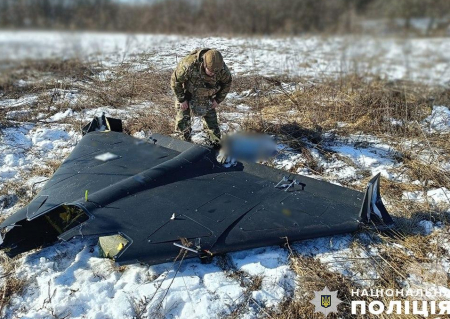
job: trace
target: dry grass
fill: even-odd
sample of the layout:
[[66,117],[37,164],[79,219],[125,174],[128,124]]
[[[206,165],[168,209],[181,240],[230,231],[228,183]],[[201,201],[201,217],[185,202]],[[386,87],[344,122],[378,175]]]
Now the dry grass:
[[[351,75],[314,83],[303,81],[294,92],[289,92],[280,87],[281,94],[261,95],[257,107],[260,112],[259,116],[246,123],[247,128],[263,129],[269,132],[277,132],[281,127],[277,123],[290,124],[313,131],[330,130],[338,129],[339,133],[347,133],[362,132],[376,135],[391,134],[406,136],[418,136],[422,133],[413,123],[421,120],[430,113],[430,107],[434,104],[448,104],[450,100],[448,90],[405,82],[390,82],[378,79],[367,80],[367,78]],[[347,126],[339,128],[339,123],[347,123]],[[395,120],[402,125],[392,122]]]
[[173,104],[169,83],[170,81],[170,71],[158,72],[151,68],[141,71],[135,71],[131,65],[123,65],[114,69],[114,77],[104,81],[96,79],[91,86],[85,88],[86,95],[90,96],[94,105],[107,105],[119,108],[144,101],[150,101],[158,104],[169,105]]
[[32,198],[31,193],[29,188],[28,188],[23,184],[15,182],[9,181],[3,183],[3,187],[0,191],[0,196],[4,195],[8,198],[13,193],[15,198],[14,203],[19,208],[24,206],[30,202]]
[[[43,113],[47,118],[59,112],[63,112],[69,108],[75,111],[81,111],[102,106],[106,106],[119,109],[144,102],[150,102],[156,106],[163,106],[161,113],[139,111],[136,117],[149,117],[148,121],[141,118],[133,122],[133,127],[141,126],[145,129],[160,126],[156,131],[168,133],[159,123],[168,123],[167,116],[174,119],[173,104],[173,96],[170,89],[170,71],[159,71],[150,66],[146,69],[140,70],[135,70],[132,64],[125,63],[110,69],[105,75],[100,72],[105,70],[100,63],[82,61],[78,59],[63,60],[59,59],[32,61],[25,61],[12,66],[0,75],[0,98],[16,99],[26,97],[36,97],[16,107],[0,109],[0,129],[26,122],[40,122]],[[65,97],[69,92],[74,92],[78,98],[75,102]],[[20,111],[12,118],[7,118],[6,114],[11,111]],[[78,123],[71,123],[79,127]]]
[[[38,122],[39,114],[46,114],[48,117],[56,113],[71,107],[77,108],[70,104],[68,100],[64,99],[61,92],[76,90],[78,85],[92,81],[97,74],[102,70],[101,66],[97,63],[89,63],[76,59],[63,60],[61,59],[48,59],[46,60],[27,60],[12,65],[0,74],[0,98],[12,99],[27,98],[31,98],[28,100],[24,100],[23,104],[7,108],[0,110],[0,129],[26,122]],[[15,116],[7,120],[6,113],[10,111],[26,111]]]
[[49,160],[43,162],[38,165],[34,165],[31,169],[29,173],[30,176],[40,176],[49,177],[53,175],[59,167],[61,165],[61,161],[55,160]]
[[32,94],[38,94],[44,91],[53,89],[56,87],[63,88],[72,81],[87,81],[92,80],[94,75],[99,73],[101,69],[98,64],[84,62],[78,59],[71,59],[67,60],[57,59],[48,59],[44,60],[26,60],[14,65],[10,68],[0,74],[0,96],[4,98],[19,98],[25,95]]
[[15,272],[16,262],[10,259],[3,254],[0,257],[1,277],[1,281],[3,284],[0,288],[0,316],[3,311],[10,303],[11,299],[14,295],[19,294],[24,290],[26,285],[26,280],[18,278]]
[[[46,181],[45,179],[42,183],[37,183],[27,187],[24,182],[10,181],[4,182],[1,189],[0,188],[0,222],[6,218],[1,212],[4,209],[14,206],[18,209],[28,204],[36,194],[36,189],[43,185]],[[62,162],[55,160],[48,160],[38,165],[34,165],[28,173],[28,177],[39,176],[48,177],[52,176],[59,167]]]
[[137,111],[134,117],[128,120],[124,128],[125,132],[129,134],[133,134],[137,132],[143,131],[146,133],[158,133],[168,135],[172,134],[174,132],[174,128],[175,108],[171,107],[166,108],[162,107],[156,109],[156,105],[154,110],[142,111]]

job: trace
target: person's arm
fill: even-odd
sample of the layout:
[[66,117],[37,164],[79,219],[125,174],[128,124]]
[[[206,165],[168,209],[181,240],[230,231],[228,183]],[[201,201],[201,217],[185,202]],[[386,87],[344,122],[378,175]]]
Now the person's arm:
[[232,77],[231,73],[226,65],[224,65],[224,70],[223,68],[220,72],[220,77],[219,82],[221,87],[219,91],[216,93],[215,100],[217,103],[221,103],[223,101],[230,90],[232,81]]
[[185,91],[183,85],[187,80],[187,75],[188,71],[186,66],[182,63],[180,63],[177,67],[172,74],[171,79],[171,87],[178,101],[178,102],[182,103],[186,101],[186,96]]

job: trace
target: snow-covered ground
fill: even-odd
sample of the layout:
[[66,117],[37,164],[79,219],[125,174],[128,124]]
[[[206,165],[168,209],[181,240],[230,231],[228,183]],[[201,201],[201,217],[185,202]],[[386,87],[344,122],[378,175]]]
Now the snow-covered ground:
[[450,80],[450,38],[417,39],[357,37],[353,36],[339,37],[284,37],[280,38],[264,37],[256,38],[192,37],[173,35],[150,35],[66,32],[0,31],[0,60],[12,60],[35,59],[58,57],[78,57],[95,61],[100,61],[107,66],[117,65],[124,62],[132,62],[139,58],[135,65],[136,69],[148,67],[146,63],[150,63],[158,69],[172,69],[178,60],[192,50],[202,47],[213,47],[222,51],[227,63],[235,74],[251,74],[274,75],[284,74],[316,77],[333,76],[348,72],[380,75],[391,80],[404,79],[442,84],[448,84]]
[[[239,310],[240,318],[256,318],[266,310],[294,296],[298,286],[297,275],[290,265],[290,252],[287,248],[267,247],[229,254],[206,265],[194,260],[150,266],[137,264],[119,268],[111,260],[99,258],[95,238],[84,238],[58,244],[23,255],[17,260],[15,276],[26,281],[26,290],[12,298],[10,305],[2,310],[5,318],[134,318],[142,309],[144,318],[220,318]],[[215,47],[223,51],[226,60],[235,74],[283,74],[321,77],[349,71],[369,72],[395,79],[412,79],[440,84],[448,83],[450,76],[448,72],[450,39],[379,39],[342,37],[332,38],[194,38],[178,36],[0,31],[0,60],[14,60],[80,56],[84,59],[101,61],[106,68],[125,62],[134,63],[139,70],[142,61],[163,70],[172,68],[178,59],[191,49],[198,47]],[[28,192],[36,193],[46,180],[41,171],[66,158],[82,136],[77,128],[70,124],[74,121],[85,122],[102,112],[127,119],[137,110],[149,110],[152,106],[151,102],[120,109],[107,106],[81,111],[66,108],[50,116],[41,113],[39,121],[5,129],[0,132],[0,189],[23,184]],[[298,152],[283,144],[278,144],[279,154],[270,165],[361,189],[361,178],[379,173],[388,180],[420,186],[422,182],[411,180],[403,173],[398,150],[386,139],[364,134],[329,138],[326,132],[322,146],[330,153],[326,156],[306,139],[304,143],[321,169],[321,174],[303,167],[306,159]],[[342,274],[356,284],[368,287],[380,276],[369,261],[379,253],[365,233],[315,239],[292,244],[291,249],[300,256],[316,258],[328,270]],[[430,208],[450,212],[450,190],[436,187],[425,192],[416,190],[402,193],[404,201],[430,204]],[[450,106],[435,106],[430,116],[419,123],[425,134],[448,134],[450,130]],[[227,121],[221,124],[223,130],[239,127],[239,121],[253,110],[239,100],[250,92],[231,92],[228,99],[237,105],[233,111],[222,115]],[[12,99],[0,99],[0,108],[8,109],[7,117],[14,121],[38,97],[31,95]],[[439,244],[450,255],[448,231],[440,222],[422,220],[417,222],[418,234],[426,235],[441,234],[443,239]],[[12,214],[20,205],[18,196],[12,191],[0,197],[0,214],[6,216]],[[79,99],[77,91],[61,92],[67,100]],[[194,122],[195,140],[201,140],[200,120]],[[446,272],[450,271],[449,257],[442,259],[441,265]],[[362,269],[354,260],[367,260],[368,266]],[[440,288],[450,297],[449,289],[444,282]],[[353,247],[355,241],[365,244],[365,249]],[[148,132],[138,132],[135,137],[145,138]],[[6,279],[0,275],[0,288]],[[415,277],[413,284],[420,284]]]

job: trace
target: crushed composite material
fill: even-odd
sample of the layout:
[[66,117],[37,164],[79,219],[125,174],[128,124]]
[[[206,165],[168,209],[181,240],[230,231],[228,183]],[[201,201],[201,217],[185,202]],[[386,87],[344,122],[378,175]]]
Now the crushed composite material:
[[[103,237],[119,235],[124,239],[107,246],[118,245],[104,254],[114,258],[120,264],[143,262],[154,264],[173,260],[187,241],[191,244],[187,257],[202,257],[239,250],[270,245],[282,244],[287,238],[292,241],[356,231],[362,222],[371,222],[374,218],[388,223],[392,222],[379,197],[379,176],[373,178],[365,192],[359,192],[329,183],[271,168],[260,164],[240,162],[234,167],[226,168],[216,162],[216,152],[211,148],[177,140],[166,136],[154,135],[147,141],[135,138],[120,132],[100,132],[93,130],[83,137],[73,151],[29,205],[12,215],[1,224],[3,242],[0,247],[11,257],[34,248],[49,244],[59,239],[68,240],[75,236],[93,235]],[[45,217],[67,216],[67,209],[78,218],[61,232]]]

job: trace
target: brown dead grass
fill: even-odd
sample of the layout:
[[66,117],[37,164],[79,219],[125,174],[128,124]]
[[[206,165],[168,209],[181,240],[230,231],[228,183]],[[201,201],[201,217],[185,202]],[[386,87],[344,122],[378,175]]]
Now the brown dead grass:
[[10,259],[2,253],[0,256],[0,260],[1,274],[3,284],[0,288],[0,316],[3,311],[10,303],[11,299],[14,295],[22,293],[26,286],[26,280],[18,278],[15,272],[16,262]]
[[[66,60],[58,59],[47,59],[43,60],[26,60],[14,65],[10,68],[0,74],[0,93],[2,97],[9,98],[18,98],[28,94],[38,94],[43,91],[52,89],[58,86],[63,87],[64,85],[61,80],[67,83],[74,81],[86,81],[91,80],[94,75],[98,73],[101,69],[98,64],[84,62],[78,59],[70,59]],[[26,81],[19,85],[19,80]]]
[[13,123],[9,120],[6,117],[6,113],[7,113],[6,109],[0,109],[0,132],[1,134],[2,129],[13,126]]
[[32,198],[31,193],[27,187],[23,184],[15,182],[10,181],[6,181],[8,182],[3,183],[3,187],[0,191],[0,196],[3,195],[9,196],[7,195],[13,194],[17,196],[17,200],[16,205],[18,205],[18,208],[22,207],[30,202]]
[[[49,116],[73,106],[69,104],[69,100],[64,100],[61,95],[61,90],[65,90],[76,89],[79,83],[85,83],[93,80],[96,74],[101,71],[101,66],[97,63],[89,63],[76,59],[63,60],[61,59],[47,59],[43,60],[26,60],[12,65],[0,74],[0,98],[15,99],[30,96],[38,96],[35,101],[16,107],[0,110],[0,129],[15,125],[22,122],[38,122],[37,116],[41,113],[46,114]],[[14,117],[10,120],[6,120],[6,113],[10,111],[20,111],[25,109],[27,112]]]
[[42,176],[49,177],[53,175],[59,167],[61,165],[61,161],[55,160],[49,160],[38,165],[34,165],[29,172],[30,176]]
[[[170,71],[159,71],[150,66],[146,69],[136,70],[132,64],[125,64],[109,69],[111,76],[99,76],[104,69],[99,63],[82,61],[78,59],[63,60],[59,59],[32,61],[26,61],[14,65],[0,74],[0,98],[8,98],[15,99],[31,95],[37,96],[36,101],[19,107],[0,110],[0,129],[12,126],[18,123],[27,122],[38,122],[38,114],[45,114],[49,117],[56,113],[66,111],[69,107],[75,111],[83,111],[90,108],[105,106],[116,108],[122,108],[148,101],[158,106],[163,106],[168,109],[173,109],[173,96],[169,85],[170,77]],[[65,97],[66,92],[75,90],[80,99],[74,103]],[[22,115],[16,116],[10,120],[6,119],[6,112],[28,110]]]
[[147,134],[148,133],[158,133],[168,135],[174,133],[175,107],[170,107],[166,108],[161,106],[160,108],[153,110],[142,111],[142,110],[136,112],[135,116],[127,121],[124,127],[125,132],[132,135],[137,132],[143,131]]
[[136,71],[130,66],[124,65],[114,69],[114,77],[106,81],[95,80],[93,84],[85,88],[86,94],[91,97],[94,105],[106,105],[119,108],[144,101],[148,101],[164,105],[170,105],[174,103],[171,97],[170,84],[170,72],[157,72],[151,68],[141,71]]
[[[334,79],[327,79],[316,83],[306,82],[298,84],[298,89],[293,92],[288,92],[279,87],[281,94],[275,94],[271,96],[261,96],[259,103],[260,117],[247,123],[247,127],[271,126],[270,123],[295,123],[304,129],[315,130],[337,130],[339,123],[346,123],[349,125],[338,129],[339,133],[347,133],[362,132],[377,135],[389,134],[413,136],[417,136],[421,134],[417,127],[411,123],[421,120],[430,113],[430,107],[434,104],[439,103],[448,104],[450,100],[447,90],[406,82],[390,82],[378,79],[368,80],[362,77],[353,75]],[[392,124],[392,119],[403,123],[402,125]],[[272,124],[274,130],[278,127]]]

